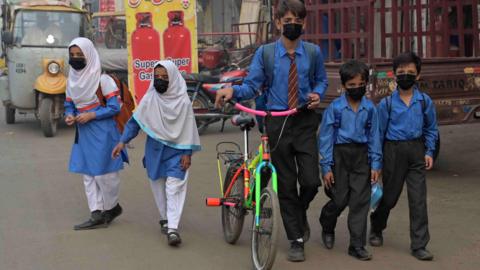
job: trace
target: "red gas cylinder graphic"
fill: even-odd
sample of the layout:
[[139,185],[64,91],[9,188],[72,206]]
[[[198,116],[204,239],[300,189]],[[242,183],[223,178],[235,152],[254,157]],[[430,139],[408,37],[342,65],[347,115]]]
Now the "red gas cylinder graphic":
[[155,64],[160,58],[160,40],[159,33],[153,28],[152,21],[152,14],[148,12],[136,14],[137,26],[133,32],[131,37],[133,73],[135,94],[137,103],[138,104],[148,88],[153,78],[153,68]]
[[191,74],[192,67],[191,58],[192,54],[191,49],[191,37],[190,32],[184,25],[184,15],[183,11],[177,10],[179,11],[172,11],[168,12],[169,23],[169,27],[165,30],[163,34],[164,54],[164,58],[172,61],[176,64],[180,71],[184,71]]
[[128,3],[131,8],[135,8],[139,6],[141,2],[141,0],[128,0]]

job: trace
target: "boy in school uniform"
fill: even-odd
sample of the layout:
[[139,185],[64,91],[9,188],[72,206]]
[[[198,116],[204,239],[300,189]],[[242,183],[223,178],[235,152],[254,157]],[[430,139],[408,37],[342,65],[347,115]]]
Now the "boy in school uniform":
[[281,111],[295,108],[308,102],[308,109],[288,117],[268,117],[265,121],[265,129],[275,149],[272,153],[272,162],[278,171],[278,195],[283,222],[290,245],[288,253],[288,261],[299,262],[305,260],[304,244],[309,238],[310,230],[307,218],[307,211],[321,184],[319,174],[317,144],[318,116],[313,109],[317,108],[326,91],[328,84],[322,55],[320,49],[317,45],[303,41],[301,37],[306,24],[307,11],[304,3],[299,0],[283,0],[278,2],[275,14],[275,23],[278,30],[282,32],[282,36],[275,42],[263,45],[256,51],[249,69],[249,73],[243,84],[219,90],[216,95],[216,106],[219,107],[223,102],[231,99],[240,100],[247,100],[257,97],[259,89],[265,88],[262,94],[265,99],[264,108],[269,111]]
[[405,53],[396,57],[393,62],[393,70],[396,76],[397,88],[391,95],[383,99],[378,106],[381,139],[383,143],[384,165],[383,187],[384,194],[377,208],[370,216],[371,220],[370,245],[375,246],[383,246],[383,240],[382,232],[386,227],[389,214],[396,204],[402,191],[404,182],[407,182],[407,187],[410,217],[410,227],[411,249],[412,255],[420,260],[432,260],[433,256],[426,248],[429,238],[426,195],[426,170],[430,170],[433,166],[433,155],[438,134],[437,124],[434,105],[430,97],[419,90],[415,83],[420,78],[421,60],[415,53]]
[[365,249],[367,234],[367,224],[370,202],[371,184],[377,182],[382,166],[382,157],[377,112],[373,103],[365,97],[369,73],[369,69],[365,63],[354,60],[350,60],[341,66],[339,74],[345,93],[331,103],[324,113],[319,134],[319,151],[321,158],[320,163],[322,171],[326,194],[330,199],[322,209],[319,221],[322,227],[322,239],[326,248],[333,248],[335,237],[335,229],[338,217],[348,205],[349,208],[348,225],[350,233],[350,245],[348,249],[348,254],[360,260],[371,260],[371,254]]

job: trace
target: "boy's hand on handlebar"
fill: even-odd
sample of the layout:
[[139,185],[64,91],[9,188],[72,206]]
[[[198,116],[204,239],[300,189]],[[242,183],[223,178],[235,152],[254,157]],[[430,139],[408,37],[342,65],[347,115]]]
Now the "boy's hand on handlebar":
[[216,108],[220,108],[224,105],[224,101],[229,101],[233,96],[233,92],[234,92],[233,88],[226,88],[218,90],[216,94],[215,105]]
[[319,107],[320,103],[320,95],[317,93],[311,93],[308,95],[310,104],[308,105],[308,109],[314,109]]

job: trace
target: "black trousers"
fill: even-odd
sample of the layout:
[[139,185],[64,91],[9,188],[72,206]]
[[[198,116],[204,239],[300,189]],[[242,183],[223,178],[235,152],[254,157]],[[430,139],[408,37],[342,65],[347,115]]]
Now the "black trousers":
[[[288,117],[267,117],[266,122],[267,133],[269,137],[271,152],[272,162],[276,169],[278,174],[278,194],[283,222],[289,240],[295,240],[304,236],[304,226],[306,218],[306,211],[317,193],[320,185],[317,140],[316,134],[318,127],[318,116],[312,111],[303,111],[299,113]],[[283,124],[284,125],[283,132],[280,138]],[[296,187],[298,183],[300,188]]]
[[349,208],[348,219],[348,226],[350,234],[350,246],[355,247],[364,247],[366,244],[366,239],[368,215],[371,192],[370,175],[370,167],[368,159],[368,146],[364,144],[340,144],[334,146],[334,165],[332,169],[334,176],[334,185],[330,190],[325,189],[327,196],[331,199],[322,209],[320,217],[320,223],[324,232],[329,233],[334,233],[338,217],[348,205]]
[[414,140],[412,141],[386,141],[384,147],[383,191],[384,195],[377,208],[370,216],[371,222],[371,229],[375,232],[381,232],[386,228],[388,219],[390,212],[395,206],[402,192],[405,180],[407,184],[408,199],[410,219],[410,227],[411,249],[414,250],[426,247],[430,238],[428,228],[428,222],[426,196],[426,188],[425,165],[424,155],[425,151],[423,140]]

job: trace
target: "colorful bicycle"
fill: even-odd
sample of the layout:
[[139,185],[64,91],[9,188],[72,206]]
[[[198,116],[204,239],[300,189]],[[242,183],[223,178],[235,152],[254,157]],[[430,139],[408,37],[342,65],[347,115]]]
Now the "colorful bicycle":
[[[275,260],[278,235],[280,224],[280,209],[277,194],[277,171],[271,162],[270,155],[269,139],[265,130],[261,137],[261,143],[255,157],[251,159],[249,153],[249,131],[256,125],[252,115],[264,117],[288,116],[296,113],[305,106],[282,112],[269,112],[253,110],[235,102],[231,102],[238,110],[245,112],[232,117],[232,123],[240,127],[244,134],[244,152],[242,153],[239,145],[232,142],[222,142],[217,145],[217,161],[221,193],[221,198],[206,198],[206,206],[222,206],[222,223],[225,241],[231,244],[235,244],[242,231],[245,215],[250,211],[254,211],[254,217],[252,223],[251,253],[254,267],[262,270],[271,269]],[[227,167],[226,178],[222,181],[221,163],[222,159]],[[267,187],[270,181],[272,186]],[[255,176],[252,180],[251,175]]]

